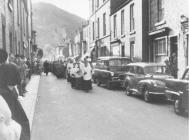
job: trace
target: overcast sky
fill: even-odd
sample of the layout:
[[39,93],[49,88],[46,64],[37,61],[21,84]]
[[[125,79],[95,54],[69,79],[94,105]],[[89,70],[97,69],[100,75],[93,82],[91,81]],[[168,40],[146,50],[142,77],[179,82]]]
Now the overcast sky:
[[60,8],[61,8],[69,12],[77,15],[83,18],[87,19],[89,16],[89,0],[33,0],[31,1],[35,3],[38,2],[42,2],[40,1],[45,2],[51,3],[53,4]]

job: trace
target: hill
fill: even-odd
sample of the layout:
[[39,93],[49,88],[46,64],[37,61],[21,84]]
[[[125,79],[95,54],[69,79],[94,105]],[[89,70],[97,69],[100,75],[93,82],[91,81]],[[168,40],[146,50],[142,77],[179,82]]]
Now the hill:
[[48,51],[49,49],[49,47],[55,47],[60,44],[62,43],[65,38],[69,38],[73,39],[74,35],[74,33],[77,29],[81,27],[83,21],[85,21],[85,20],[64,10],[61,9],[51,4],[47,3],[40,2],[38,3],[33,4],[33,18],[34,30],[38,31],[37,32],[37,43],[40,48],[43,48],[43,51],[47,47]]

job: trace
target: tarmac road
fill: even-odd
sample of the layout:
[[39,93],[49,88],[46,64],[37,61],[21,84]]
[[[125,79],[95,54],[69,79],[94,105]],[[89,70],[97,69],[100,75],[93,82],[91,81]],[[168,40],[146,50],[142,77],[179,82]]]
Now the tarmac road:
[[38,100],[36,107],[32,131],[32,140],[188,140],[188,118],[176,115],[174,112],[173,107],[170,103],[163,102],[146,103],[141,99],[137,97],[127,97],[122,90],[111,90],[93,85],[93,91],[87,93],[77,90],[71,88],[69,83],[64,80],[58,80],[52,75],[47,76],[42,76],[39,87]]

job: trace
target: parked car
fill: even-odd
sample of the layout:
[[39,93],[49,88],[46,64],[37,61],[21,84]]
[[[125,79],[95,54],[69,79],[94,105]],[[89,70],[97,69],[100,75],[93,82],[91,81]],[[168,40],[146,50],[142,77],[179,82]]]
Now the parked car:
[[125,84],[124,82],[125,87],[126,95],[131,96],[129,95],[135,94],[143,96],[144,100],[147,102],[151,101],[153,95],[159,96],[161,97],[165,97],[165,89],[166,85],[165,83],[165,79],[169,78],[173,78],[173,77],[167,74],[166,71],[166,67],[164,64],[152,63],[147,63],[140,62],[136,63],[131,63],[127,65],[126,69]]
[[184,114],[182,113],[187,112],[188,114],[189,107],[188,109],[189,95],[188,97],[189,91],[189,67],[187,67],[181,79],[168,79],[167,82],[166,87],[167,85],[166,94],[168,100],[174,101],[174,109],[176,114]]
[[97,84],[99,87],[101,84],[105,84],[108,89],[110,89],[115,86],[121,86],[122,82],[123,84],[124,78],[121,76],[123,76],[126,69],[126,65],[131,62],[130,58],[126,57],[117,57],[110,56],[106,57],[100,57],[97,61],[95,68],[94,66],[93,75],[93,79]]

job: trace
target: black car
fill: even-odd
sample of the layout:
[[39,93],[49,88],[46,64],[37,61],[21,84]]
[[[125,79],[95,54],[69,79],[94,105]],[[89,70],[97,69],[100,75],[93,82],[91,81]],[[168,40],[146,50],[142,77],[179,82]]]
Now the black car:
[[166,79],[170,79],[173,78],[172,76],[166,73],[166,68],[165,64],[153,63],[149,63],[140,62],[136,63],[131,63],[127,65],[126,69],[125,84],[124,82],[126,93],[126,95],[131,96],[129,95],[136,94],[142,96],[143,96],[144,100],[147,102],[151,101],[151,97],[161,97],[165,98],[165,91],[166,83]]
[[181,79],[168,79],[167,82],[166,87],[167,85],[166,93],[167,99],[173,101],[174,101],[174,109],[176,114],[183,114],[185,112],[189,113],[189,105],[188,107],[189,97],[189,67],[187,67]]
[[93,79],[97,84],[99,87],[101,84],[105,84],[108,89],[110,89],[115,86],[121,86],[124,80],[124,73],[126,69],[126,65],[131,62],[130,58],[126,57],[119,57],[109,56],[107,57],[102,57],[98,58],[96,65],[94,68],[93,73]]

